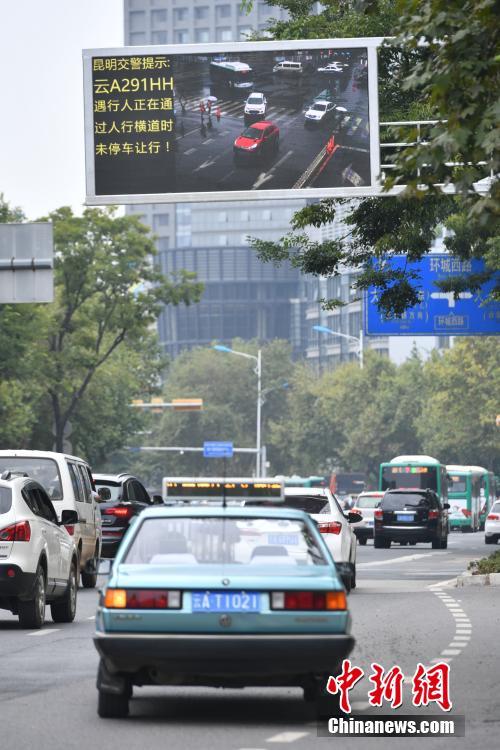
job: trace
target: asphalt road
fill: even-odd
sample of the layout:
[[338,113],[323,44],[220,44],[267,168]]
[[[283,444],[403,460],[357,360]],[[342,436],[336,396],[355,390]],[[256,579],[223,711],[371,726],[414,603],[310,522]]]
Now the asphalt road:
[[[213,90],[206,69],[202,69],[179,71],[176,75],[176,169],[175,191],[180,192],[196,191],[290,189],[303,178],[333,133],[338,148],[319,175],[307,181],[304,187],[318,187],[352,185],[353,173],[359,176],[365,184],[369,182],[369,135],[367,90],[356,85],[351,71],[347,80],[336,90],[331,76],[319,73],[308,76],[306,81],[269,75],[255,66],[253,90],[264,93],[269,104],[264,119],[276,124],[280,129],[279,151],[259,159],[249,158],[245,165],[235,165],[233,158],[233,143],[246,127],[243,114],[244,102],[251,89],[239,96],[228,90]],[[320,126],[305,127],[304,111],[314,98],[328,87],[335,92],[334,103],[345,110],[345,114]],[[200,114],[199,103],[216,92],[218,99],[210,116]],[[220,120],[214,116],[217,104],[221,110]]]
[[[229,690],[177,688],[135,688],[130,717],[125,720],[101,720],[97,718],[95,679],[98,658],[91,641],[97,591],[79,590],[77,621],[70,625],[55,625],[49,621],[42,631],[23,631],[9,613],[0,610],[0,693],[1,747],[5,750],[68,750],[85,746],[125,750],[129,748],[251,750],[288,746],[297,750],[326,745],[318,745],[314,710],[303,701],[300,689],[261,689]],[[428,666],[435,660],[447,659],[451,668],[451,692],[454,713],[466,716],[466,738],[452,739],[425,738],[424,748],[460,748],[488,750],[498,745],[498,634],[500,630],[500,589],[484,587],[455,589],[447,582],[465,569],[468,561],[493,551],[485,547],[483,533],[451,536],[448,550],[431,550],[428,545],[375,550],[371,544],[358,549],[358,587],[349,597],[356,645],[350,661],[368,671],[373,660],[388,668],[397,663],[405,674],[412,675],[419,661]],[[359,683],[351,694],[352,707],[357,716],[367,716],[382,710],[368,708],[366,683]],[[383,739],[342,739],[342,748],[382,747]],[[393,739],[390,747],[419,748],[421,739]]]

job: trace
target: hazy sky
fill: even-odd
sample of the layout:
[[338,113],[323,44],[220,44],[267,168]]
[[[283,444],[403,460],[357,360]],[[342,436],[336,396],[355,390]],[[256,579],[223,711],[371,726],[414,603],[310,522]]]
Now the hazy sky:
[[80,213],[85,196],[82,63],[81,50],[85,48],[123,46],[123,0],[0,0],[0,89],[1,93],[0,118],[0,191],[8,202],[23,208],[29,219],[33,220],[62,205],[70,205]]

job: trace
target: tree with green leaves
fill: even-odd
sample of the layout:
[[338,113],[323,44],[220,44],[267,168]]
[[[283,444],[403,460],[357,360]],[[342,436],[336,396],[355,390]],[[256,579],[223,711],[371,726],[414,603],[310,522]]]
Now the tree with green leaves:
[[54,226],[56,299],[50,310],[48,326],[48,361],[45,375],[56,450],[62,450],[65,431],[81,407],[93,380],[99,372],[125,344],[140,351],[151,327],[155,322],[163,304],[189,304],[199,299],[203,287],[189,273],[181,272],[174,278],[167,278],[154,268],[150,258],[157,252],[149,229],[134,216],[117,216],[114,209],[86,209],[81,217],[75,216],[70,208],[61,208],[48,216]]
[[[355,287],[360,291],[374,285],[379,291],[379,306],[382,313],[398,316],[418,301],[419,279],[413,272],[373,266],[373,259],[404,252],[410,261],[417,261],[429,250],[438,226],[445,225],[450,231],[444,242],[451,253],[461,259],[484,258],[487,270],[468,278],[453,276],[439,284],[444,291],[477,291],[485,281],[498,277],[500,265],[499,212],[499,117],[498,100],[500,57],[498,51],[498,4],[493,0],[325,0],[318,15],[312,15],[313,2],[306,0],[268,0],[268,4],[286,9],[291,17],[285,21],[271,21],[268,31],[277,39],[354,37],[376,35],[392,38],[379,51],[379,81],[381,121],[433,119],[438,123],[429,131],[425,144],[400,149],[387,186],[408,185],[401,196],[364,199],[353,204],[344,238],[319,242],[312,240],[306,229],[333,221],[340,201],[326,199],[297,211],[289,234],[276,243],[253,239],[253,244],[262,260],[280,263],[286,259],[306,273],[325,276],[337,275],[345,265],[360,271]],[[477,193],[473,184],[486,174],[494,177],[485,193]],[[459,195],[445,195],[434,183],[451,182]],[[406,128],[399,140],[410,141],[416,134]],[[326,307],[343,304],[338,300],[327,300]],[[447,162],[462,164],[450,172]],[[499,298],[500,281],[492,295]]]

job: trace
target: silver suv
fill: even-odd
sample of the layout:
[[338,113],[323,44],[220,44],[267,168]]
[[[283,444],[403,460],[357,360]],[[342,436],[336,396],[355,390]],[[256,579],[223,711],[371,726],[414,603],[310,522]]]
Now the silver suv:
[[77,515],[75,511],[63,510],[60,522],[46,491],[40,484],[24,474],[6,471],[0,475],[0,607],[18,615],[21,627],[40,629],[45,621],[46,604],[50,603],[52,618],[55,622],[71,622],[75,618],[77,591],[78,558],[74,540],[65,529],[66,524],[76,523]]

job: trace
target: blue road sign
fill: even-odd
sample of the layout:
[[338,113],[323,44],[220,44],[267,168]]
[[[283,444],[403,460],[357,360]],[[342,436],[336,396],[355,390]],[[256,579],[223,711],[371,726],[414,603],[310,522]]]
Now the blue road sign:
[[203,447],[203,456],[206,458],[231,458],[233,455],[233,443],[224,441],[205,441]]
[[444,292],[434,283],[455,276],[463,276],[482,272],[485,268],[483,261],[476,259],[465,261],[457,259],[447,254],[427,254],[421,261],[409,263],[406,256],[394,256],[382,262],[396,269],[414,270],[420,274],[421,298],[419,303],[407,311],[399,318],[386,318],[377,308],[378,290],[372,287],[364,293],[364,331],[366,335],[416,336],[420,335],[435,336],[451,335],[455,336],[474,335],[500,335],[500,302],[484,302],[495,284],[493,280],[484,285],[480,292],[461,292],[456,300],[453,293]]

